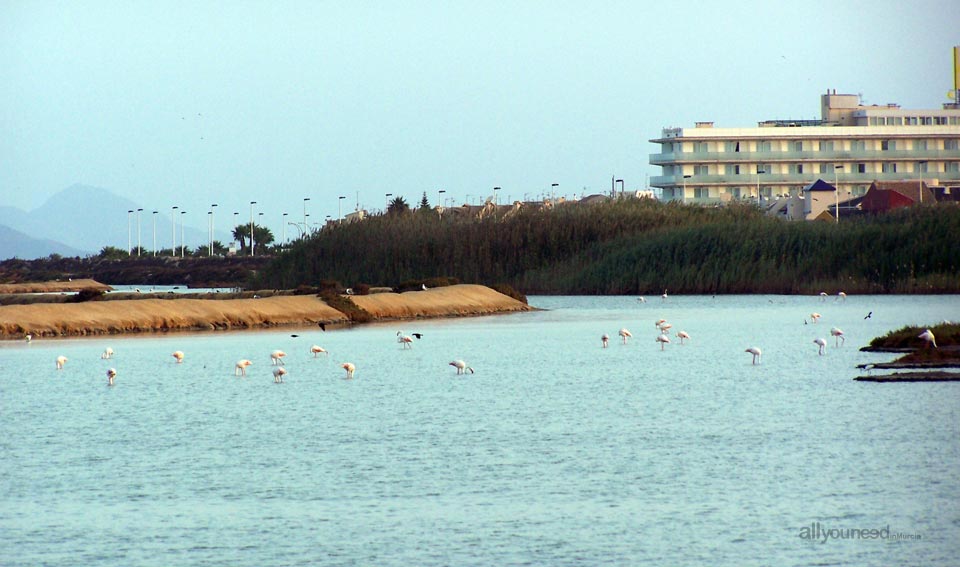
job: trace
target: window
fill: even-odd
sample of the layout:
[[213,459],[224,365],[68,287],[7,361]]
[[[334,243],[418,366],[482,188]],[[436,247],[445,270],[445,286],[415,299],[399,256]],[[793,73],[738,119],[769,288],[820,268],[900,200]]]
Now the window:
[[932,117],[926,116],[928,117],[920,117],[920,121],[921,125],[932,125],[933,121]]
[[960,140],[954,139],[949,139],[944,141],[944,150],[957,150],[960,145]]
[[673,144],[671,143],[666,143],[662,144],[662,152],[666,154],[674,153],[673,152]]
[[856,165],[856,172],[859,173],[866,173],[866,164],[864,163],[859,163],[857,164]]
[[726,141],[724,146],[725,152],[731,153],[734,152],[739,151],[739,143],[732,141]]
[[927,144],[927,140],[923,139],[925,140],[916,140],[914,143],[914,149],[917,150],[927,150],[928,148]]
[[947,172],[956,173],[960,172],[960,162],[948,162],[945,168]]
[[887,117],[886,120],[886,124],[889,125],[902,125],[903,121],[903,117]]
[[834,142],[830,140],[820,140],[819,143],[819,151],[823,152],[828,151],[833,151],[834,147]]
[[758,174],[764,174],[772,172],[772,167],[768,164],[757,164],[755,171]]
[[918,125],[918,118],[914,116],[915,117],[905,117],[904,120],[905,125]]
[[883,173],[896,173],[897,169],[897,164],[894,162],[884,162],[882,165],[882,169]]
[[820,163],[819,166],[819,173],[822,174],[833,173],[834,169],[832,164],[824,163]]
[[881,151],[892,151],[896,149],[896,142],[893,140],[882,140],[881,143]]
[[851,151],[865,151],[866,147],[866,142],[863,140],[851,140]]
[[914,164],[914,171],[924,173],[928,172],[928,163],[926,162],[918,162]]
[[740,175],[740,165],[734,164],[725,164],[724,171],[726,175]]
[[693,153],[707,153],[709,150],[707,142],[693,142]]
[[802,152],[803,150],[803,142],[801,141],[794,141],[793,144],[793,150],[797,152]]
[[731,195],[733,199],[739,199],[741,196],[741,188],[739,187],[733,187],[728,189],[729,194]]
[[948,121],[947,122],[947,117],[934,117],[934,121],[935,125],[947,125]]
[[695,165],[694,168],[694,175],[708,175],[709,171],[708,166],[706,165]]
[[757,141],[756,146],[756,152],[771,152],[771,141]]
[[694,187],[694,197],[698,199],[704,199],[709,198],[709,188],[703,187]]
[[789,168],[789,172],[793,174],[804,174],[804,164],[800,163],[796,164],[790,164]]

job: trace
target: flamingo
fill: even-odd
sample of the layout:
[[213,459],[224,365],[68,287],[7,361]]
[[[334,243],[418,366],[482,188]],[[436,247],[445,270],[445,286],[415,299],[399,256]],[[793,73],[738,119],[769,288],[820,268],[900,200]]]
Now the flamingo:
[[273,369],[274,383],[283,383],[283,376],[288,373],[284,367],[279,367],[274,370]]
[[108,383],[109,386],[113,386],[115,377],[117,375],[117,371],[113,368],[109,368],[106,372]]
[[317,345],[312,345],[310,349],[310,350],[313,354],[315,359],[318,355],[319,354],[323,353],[321,354],[327,355],[328,353],[325,349]]
[[101,355],[101,359],[111,359],[114,353],[113,349],[109,347],[107,347]]
[[660,319],[659,319],[655,322],[655,326],[659,328],[661,324],[665,323],[666,321],[667,320],[662,318]]
[[817,324],[822,315],[816,312],[810,314],[810,316],[813,322],[813,323]]
[[756,365],[761,360],[762,352],[759,347],[750,347],[744,351],[753,354],[753,364]]
[[32,334],[27,334],[24,336],[24,340],[29,343],[30,342],[32,341]]
[[661,296],[661,299],[664,303],[668,298],[667,289],[666,288]]
[[841,291],[837,293],[837,300],[844,301],[845,301],[847,296],[845,292]]
[[236,363],[235,368],[235,376],[246,376],[246,368],[252,365],[252,361],[245,359],[241,359]]
[[826,292],[823,291],[819,293],[820,301],[825,301],[828,295]]
[[182,363],[182,362],[184,358],[184,354],[183,352],[178,350],[172,353],[172,357],[174,357],[175,358],[177,363]]
[[282,358],[286,356],[286,353],[281,350],[273,350],[270,356],[272,365],[283,365]]
[[659,325],[660,332],[664,333],[670,329],[673,325],[669,323],[665,322]]
[[819,348],[819,355],[823,356],[826,344],[826,340],[822,338],[818,338],[813,340],[813,343],[817,344]]
[[63,369],[64,365],[67,361],[68,360],[65,356],[61,355],[56,358],[56,368],[59,370]]
[[654,340],[659,343],[660,343],[661,346],[661,350],[665,350],[665,344],[667,344],[671,342],[669,338],[666,334],[661,334]]
[[457,370],[457,375],[465,374],[465,371],[469,371],[472,375],[474,372],[474,368],[470,367],[462,360],[457,359],[449,363],[449,365],[454,366]]
[[641,303],[645,303],[647,302],[645,298],[646,297],[641,296],[637,298],[637,301]]
[[628,338],[632,337],[632,333],[628,330],[626,328],[622,328],[618,333],[620,337],[621,336],[623,344],[627,343]]
[[934,348],[938,348],[936,344],[934,335],[930,329],[925,329],[921,334],[917,336],[928,343],[929,346],[931,343]]
[[413,339],[412,337],[406,335],[402,335],[399,339],[399,341],[402,345],[402,349],[412,349],[412,345]]
[[345,362],[341,366],[346,372],[345,379],[351,379],[354,377],[355,365],[349,362]]
[[605,334],[603,334],[601,338],[602,344],[602,348],[607,348],[608,346],[609,339],[609,335]]
[[680,344],[684,344],[684,340],[686,339],[690,339],[690,335],[686,332],[682,330],[677,332],[676,336],[680,338]]
[[836,340],[836,346],[838,347],[841,345],[840,341],[845,342],[844,332],[840,329],[836,327],[833,327],[830,332],[832,336],[834,336]]

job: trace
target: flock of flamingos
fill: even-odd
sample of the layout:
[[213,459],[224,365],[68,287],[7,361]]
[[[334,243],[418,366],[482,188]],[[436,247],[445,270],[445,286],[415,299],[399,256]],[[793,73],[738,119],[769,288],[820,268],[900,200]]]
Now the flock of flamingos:
[[[283,383],[283,377],[287,372],[283,365],[283,359],[287,354],[281,350],[275,350],[270,354],[271,364],[275,367],[272,373],[275,383]],[[669,332],[674,326],[663,318],[656,320],[655,325],[660,333],[655,339],[663,351],[667,344],[671,343]],[[411,349],[415,336],[418,340],[421,336],[418,332],[411,336],[397,331],[397,342],[401,344],[403,349]],[[249,359],[241,359],[235,363],[235,376],[246,376],[247,368],[254,364]],[[459,359],[448,363],[461,375],[467,372],[474,373],[474,369]],[[743,351],[752,355],[752,365],[761,363],[762,351],[760,347],[751,346]],[[838,347],[845,342],[844,331],[834,326],[830,331],[830,335],[835,338]],[[927,329],[917,337],[936,348],[935,335]],[[340,365],[346,372],[345,379],[353,379],[356,367],[352,362],[345,362]],[[328,355],[327,351],[319,345],[312,345],[309,350],[315,358],[322,354]],[[117,372],[113,367],[106,371],[107,385],[114,385]],[[625,345],[633,335],[627,328],[621,328],[618,333]],[[674,334],[682,345],[687,340],[691,340],[691,336],[682,329]],[[823,356],[827,341],[823,338],[816,338],[812,342],[818,346],[819,354]],[[178,349],[171,354],[177,363],[182,363],[186,355]],[[56,358],[56,368],[61,371],[68,359],[61,355]],[[101,355],[101,359],[112,359],[114,352],[112,348],[107,347]],[[606,333],[601,336],[602,348],[608,348],[610,337]],[[822,316],[817,311],[809,315],[811,321],[816,324]],[[842,301],[846,299],[846,294],[840,291],[835,300]],[[825,292],[820,292],[820,301],[825,301],[828,296]],[[661,301],[667,301],[666,289],[661,297]],[[646,303],[646,299],[639,296],[638,301]],[[26,340],[31,340],[31,336],[27,335]],[[872,312],[865,317],[871,317]]]

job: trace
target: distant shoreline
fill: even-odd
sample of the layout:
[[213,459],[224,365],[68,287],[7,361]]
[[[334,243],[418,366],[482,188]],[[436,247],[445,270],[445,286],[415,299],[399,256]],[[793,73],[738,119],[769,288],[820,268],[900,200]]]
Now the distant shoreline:
[[[0,306],[0,340],[18,340],[29,334],[34,338],[48,337],[75,337],[179,331],[231,330],[326,324],[336,325],[351,324],[350,317],[313,295],[291,295],[248,299],[213,300],[199,299],[148,299]],[[373,322],[406,319],[471,316],[534,310],[528,305],[481,285],[462,284],[420,291],[400,293],[382,293],[364,296],[347,296],[352,303],[370,314]]]

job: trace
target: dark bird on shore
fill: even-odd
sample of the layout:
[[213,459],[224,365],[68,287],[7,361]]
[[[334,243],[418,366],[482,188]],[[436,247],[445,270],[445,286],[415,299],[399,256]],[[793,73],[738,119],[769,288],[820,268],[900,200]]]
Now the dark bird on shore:
[[323,331],[327,330],[324,322],[319,322],[318,325],[321,329]]
[[297,334],[291,334],[290,336],[294,338],[296,338],[300,336]]
[[872,311],[870,311],[864,318],[864,320],[871,318],[872,314]]
[[418,339],[418,340],[422,338],[423,335],[420,333],[412,333],[412,337],[413,336]]

